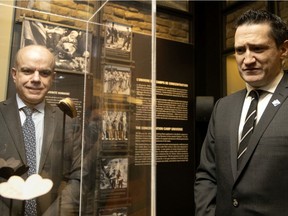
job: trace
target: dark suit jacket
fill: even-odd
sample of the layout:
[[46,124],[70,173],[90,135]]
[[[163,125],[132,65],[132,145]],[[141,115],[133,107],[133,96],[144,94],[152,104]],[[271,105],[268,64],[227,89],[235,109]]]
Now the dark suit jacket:
[[254,131],[244,157],[242,166],[237,170],[238,129],[239,125],[241,112],[246,92],[246,90],[243,90],[219,100],[215,105],[201,153],[201,160],[196,174],[195,189],[196,216],[253,216],[257,215],[266,216],[283,216],[288,214],[288,102],[287,98],[288,94],[288,76],[286,72],[284,76],[279,84]]
[[[53,187],[49,193],[37,198],[38,215],[77,215],[79,200],[79,195],[81,155],[80,136],[79,125],[74,122],[68,116],[66,117],[64,153],[62,155],[63,131],[63,112],[57,107],[53,107],[46,103],[45,109],[43,142],[39,170],[39,174],[44,178],[50,178],[53,182]],[[22,165],[26,163],[25,151],[20,119],[16,99],[16,97],[0,103],[0,158],[7,160],[13,158],[20,161]],[[23,201],[13,200],[12,207],[13,215],[23,215]],[[0,209],[1,215],[8,215],[10,200],[1,197],[0,204]],[[27,172],[22,177],[27,179]],[[5,179],[0,179],[0,181],[8,181]]]

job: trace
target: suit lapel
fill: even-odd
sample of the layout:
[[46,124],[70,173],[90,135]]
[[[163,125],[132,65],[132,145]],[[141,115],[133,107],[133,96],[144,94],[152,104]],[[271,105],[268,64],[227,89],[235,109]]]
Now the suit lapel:
[[48,104],[46,102],[45,109],[44,126],[44,130],[42,147],[40,160],[39,167],[39,173],[40,173],[46,160],[48,153],[51,147],[53,138],[55,133],[56,127],[55,113],[55,109]]
[[[244,155],[242,160],[241,165],[239,168],[237,176],[238,177],[242,171],[250,157],[252,156],[255,149],[261,137],[266,129],[269,125],[275,115],[286,99],[288,95],[288,76],[285,72],[284,76],[275,91],[264,112],[252,135],[249,143],[249,147]],[[276,101],[278,105],[274,105]]]
[[241,114],[245,97],[247,91],[244,89],[233,103],[234,109],[233,108],[233,113],[237,113],[237,115],[233,118],[232,119],[230,135],[231,151],[231,161],[232,171],[234,179],[235,180],[237,176],[237,162],[238,142],[238,131]]
[[13,144],[14,144],[24,164],[26,164],[25,148],[24,143],[21,125],[17,102],[15,97],[11,98],[4,102],[2,106],[0,106],[1,112],[6,114],[3,117],[12,138],[14,142]]

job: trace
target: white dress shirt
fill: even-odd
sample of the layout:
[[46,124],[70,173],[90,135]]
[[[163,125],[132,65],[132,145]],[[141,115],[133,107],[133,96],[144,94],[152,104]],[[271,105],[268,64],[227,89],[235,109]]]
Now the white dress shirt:
[[[282,78],[284,74],[283,70],[282,72],[278,74],[278,76],[274,79],[275,80],[268,85],[260,88],[264,91],[260,96],[260,97],[258,101],[257,110],[257,115],[256,124],[258,123],[268,104],[275,90]],[[249,84],[246,84],[247,92],[245,100],[243,105],[240,122],[239,126],[238,137],[238,145],[240,142],[241,136],[245,120],[251,101],[251,96],[249,96],[250,91],[253,90],[253,86],[252,88]]]

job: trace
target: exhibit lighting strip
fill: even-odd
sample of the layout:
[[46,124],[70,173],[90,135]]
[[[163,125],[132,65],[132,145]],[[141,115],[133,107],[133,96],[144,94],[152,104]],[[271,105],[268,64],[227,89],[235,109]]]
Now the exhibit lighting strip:
[[152,19],[152,45],[151,66],[151,98],[151,130],[151,216],[156,216],[156,167],[157,163],[156,156],[156,0],[152,0],[152,9],[151,13]]

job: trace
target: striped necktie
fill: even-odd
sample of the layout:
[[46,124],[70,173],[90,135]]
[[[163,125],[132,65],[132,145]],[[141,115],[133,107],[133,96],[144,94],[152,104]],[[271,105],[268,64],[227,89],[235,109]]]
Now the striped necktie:
[[258,100],[260,96],[261,92],[261,90],[252,90],[249,94],[250,97],[251,95],[251,101],[250,106],[247,113],[244,124],[240,142],[239,145],[237,160],[238,164],[238,168],[239,168],[241,161],[248,147],[248,145],[249,141],[254,129],[256,124],[257,114],[257,110]]
[[[32,118],[33,110],[32,110],[28,107],[24,107],[23,110],[26,116],[26,118],[24,122],[22,127],[25,146],[27,165],[29,166],[28,175],[29,176],[36,173],[36,136],[35,125]],[[36,202],[35,198],[31,200],[26,200],[25,204],[25,208],[24,215],[27,216],[32,216],[37,215]]]

